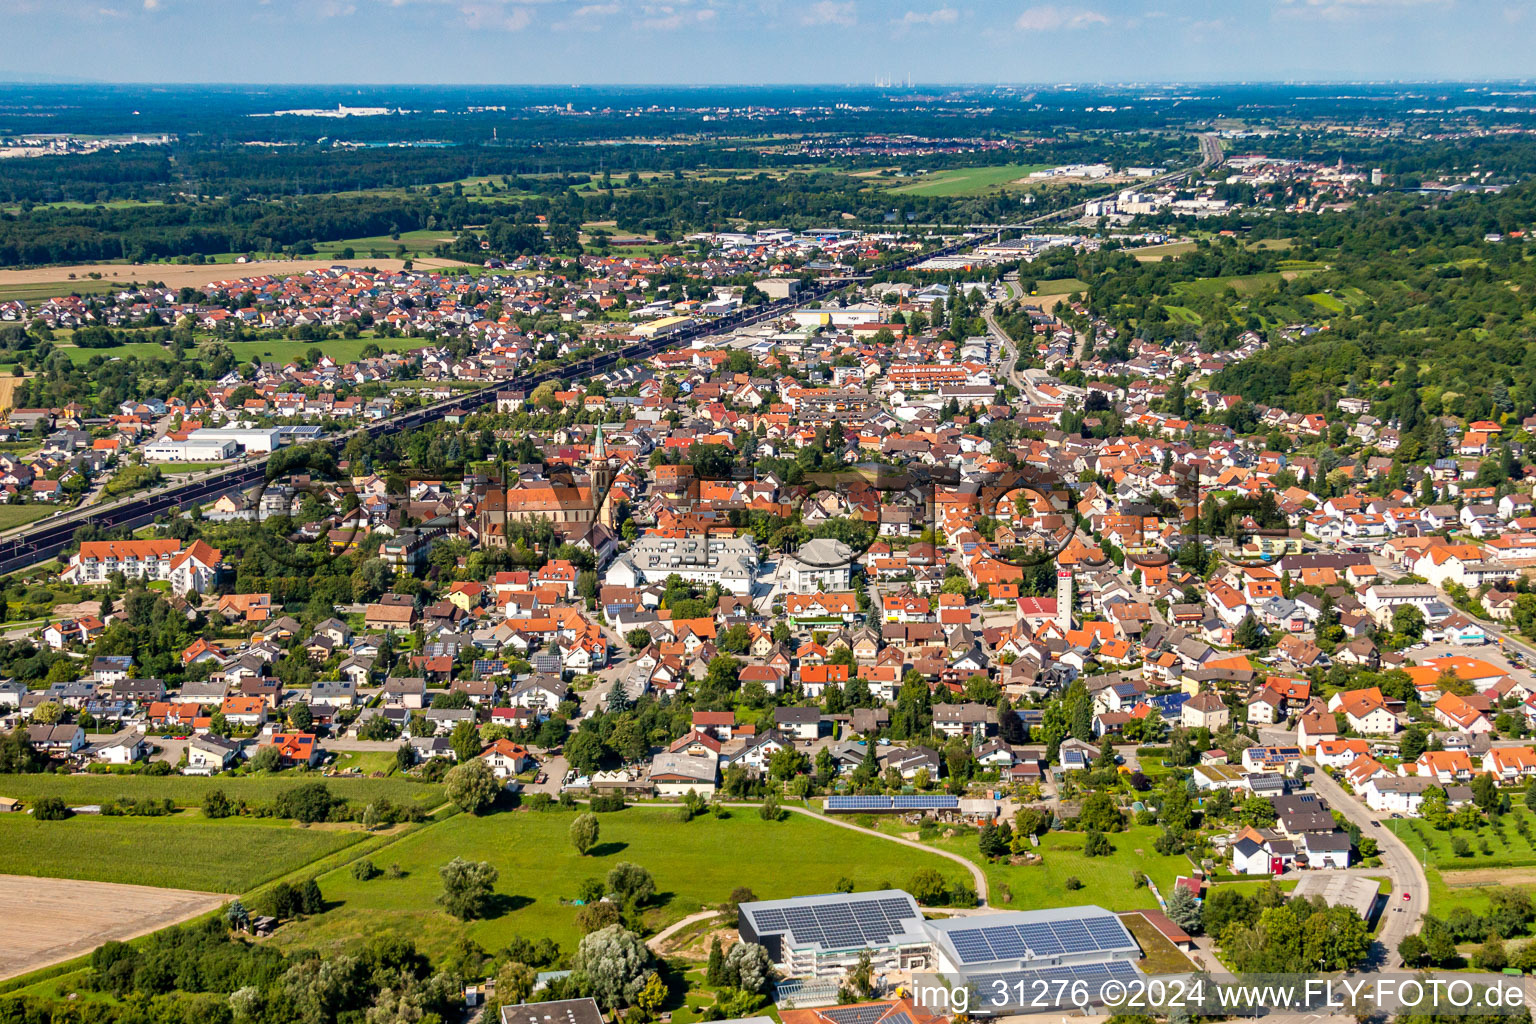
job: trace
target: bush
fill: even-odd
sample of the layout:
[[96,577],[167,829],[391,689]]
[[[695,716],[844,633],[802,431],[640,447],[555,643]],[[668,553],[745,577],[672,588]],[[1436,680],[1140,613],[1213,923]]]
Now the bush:
[[405,872],[401,865],[397,862],[392,862],[386,871],[386,876],[390,879],[400,879],[405,877]]
[[524,803],[531,811],[544,811],[553,806],[554,802],[553,798],[547,793],[533,793],[524,798]]
[[205,795],[202,805],[203,814],[208,818],[219,819],[228,817],[235,813],[235,806],[222,789],[212,789]]
[[73,813],[63,799],[57,796],[45,796],[38,799],[34,805],[32,812],[34,819],[45,821],[63,820],[69,818]]
[[1083,883],[1075,876],[1071,876],[1066,879],[1064,884],[1066,889],[1070,891],[1076,891],[1083,888]]
[[324,822],[331,817],[332,809],[338,802],[330,793],[325,783],[315,782],[291,788],[281,793],[276,802],[276,814],[280,817],[290,818],[306,823]]
[[368,881],[378,876],[382,872],[370,859],[364,858],[357,861],[352,865],[351,872],[353,879],[360,881]]

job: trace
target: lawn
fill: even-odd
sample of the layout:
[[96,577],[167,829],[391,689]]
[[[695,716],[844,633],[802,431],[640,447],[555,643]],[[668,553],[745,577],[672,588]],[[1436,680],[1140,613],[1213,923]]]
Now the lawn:
[[367,834],[357,828],[335,829],[304,828],[272,819],[233,818],[216,821],[202,818],[198,812],[159,818],[140,818],[81,815],[62,821],[40,822],[23,813],[0,816],[0,873],[66,878],[218,892],[242,892],[365,839]]
[[173,462],[171,463],[155,463],[164,473],[169,475],[197,473],[205,470],[224,467],[231,464],[227,462]]
[[334,766],[339,771],[359,771],[370,774],[374,772],[389,774],[396,768],[396,755],[392,752],[368,752],[352,751],[338,753]]
[[[381,868],[397,862],[406,873],[402,879],[382,877],[359,883],[345,867],[319,878],[328,903],[340,904],[323,915],[283,927],[275,940],[290,947],[323,946],[382,931],[411,936],[424,951],[436,956],[463,935],[492,950],[515,936],[549,937],[571,951],[580,937],[574,921],[576,908],[560,901],[573,898],[582,879],[603,877],[617,862],[631,861],[646,867],[655,877],[659,903],[646,914],[646,926],[653,931],[711,904],[726,900],[736,886],[746,886],[763,899],[830,892],[845,875],[861,890],[904,885],[917,868],[931,865],[952,881],[962,874],[957,865],[938,857],[927,858],[899,845],[796,814],[776,823],[763,822],[753,809],[735,809],[727,820],[706,816],[687,823],[678,823],[671,808],[636,807],[599,816],[601,834],[595,855],[579,856],[567,840],[573,814],[561,810],[505,812],[482,817],[457,815],[400,840],[375,859]],[[439,869],[454,856],[491,862],[499,869],[498,904],[490,918],[463,925],[434,905],[441,888]]]
[[1073,292],[1086,292],[1089,286],[1078,278],[1057,278],[1059,279],[1037,281],[1034,290],[1031,294],[1040,296],[1069,294]]
[[[1386,823],[1427,867],[1438,867],[1444,870],[1536,866],[1536,845],[1521,836],[1516,830],[1516,821],[1526,821],[1529,835],[1536,839],[1536,815],[1521,804],[1517,804],[1497,820],[1503,825],[1502,836],[1486,823],[1473,831],[1458,829],[1440,831],[1417,819],[1389,819]],[[1468,856],[1457,856],[1452,847],[1453,837],[1460,835],[1467,839],[1470,852]]]
[[923,174],[913,181],[890,188],[890,193],[923,196],[967,196],[984,194],[998,188],[1012,185],[1032,172],[1051,165],[1042,164],[1008,164],[1002,165],[940,170]]
[[9,530],[41,519],[59,510],[58,507],[45,504],[25,504],[17,505],[5,504],[0,506],[0,530]]
[[1322,308],[1332,313],[1342,313],[1346,310],[1344,303],[1334,296],[1327,293],[1320,292],[1306,295],[1307,299]]
[[71,805],[98,804],[119,798],[169,798],[180,807],[199,806],[208,791],[220,788],[229,798],[258,804],[273,802],[281,790],[307,782],[324,781],[334,795],[361,803],[383,796],[398,804],[416,804],[427,810],[443,803],[442,788],[400,777],[384,779],[356,779],[328,778],[315,774],[300,775],[292,774],[217,777],[77,774],[73,775],[38,774],[34,775],[7,775],[0,779],[0,794],[30,802],[43,795],[58,795]]
[[[1116,910],[1159,908],[1151,889],[1134,885],[1133,873],[1147,874],[1166,897],[1178,876],[1192,873],[1193,867],[1185,855],[1159,855],[1152,846],[1161,829],[1151,826],[1136,826],[1109,836],[1116,852],[1106,857],[1086,858],[1082,853],[1086,835],[1078,832],[1053,831],[1042,837],[1037,852],[1043,856],[1040,864],[1015,865],[983,862],[978,852],[976,832],[969,830],[957,836],[932,840],[930,845],[959,854],[984,865],[991,891],[991,905],[1007,909],[1030,909],[1094,903]],[[909,829],[889,822],[882,830],[913,837]],[[1067,889],[1066,880],[1075,877],[1084,885],[1080,890]],[[1013,898],[1005,902],[1004,886]]]

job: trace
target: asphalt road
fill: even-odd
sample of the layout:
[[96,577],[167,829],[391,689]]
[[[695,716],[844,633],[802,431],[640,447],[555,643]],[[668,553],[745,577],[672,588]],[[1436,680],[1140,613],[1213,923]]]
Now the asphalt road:
[[[1389,895],[1371,957],[1371,966],[1380,969],[1399,966],[1401,961],[1396,948],[1403,938],[1417,930],[1427,907],[1429,895],[1427,878],[1422,865],[1402,840],[1384,826],[1374,826],[1370,823],[1381,818],[1310,762],[1309,780],[1312,788],[1325,798],[1331,808],[1338,810],[1359,827],[1362,834],[1377,839],[1383,867],[1393,881],[1393,892]],[[1405,892],[1411,897],[1406,901],[1402,900]]]

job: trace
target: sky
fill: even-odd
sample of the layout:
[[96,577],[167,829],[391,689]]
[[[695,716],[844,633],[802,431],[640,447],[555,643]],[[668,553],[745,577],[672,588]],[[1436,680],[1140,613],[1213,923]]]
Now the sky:
[[883,79],[936,83],[1427,80],[1505,79],[1531,75],[1536,44],[1536,0],[0,0],[0,80],[81,80],[117,82],[552,84],[867,84]]

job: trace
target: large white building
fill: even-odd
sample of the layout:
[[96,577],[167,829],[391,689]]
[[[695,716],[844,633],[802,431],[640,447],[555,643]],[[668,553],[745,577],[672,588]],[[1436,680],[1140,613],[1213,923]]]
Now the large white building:
[[210,438],[193,439],[190,435],[187,440],[180,441],[167,437],[160,438],[145,448],[144,457],[148,462],[211,462],[232,459],[238,452],[238,447],[233,440]]
[[276,428],[202,428],[189,432],[188,442],[211,444],[224,441],[232,442],[248,453],[257,454],[265,454],[273,451],[281,444],[282,431]]
[[611,585],[637,587],[652,583],[661,583],[674,574],[686,581],[706,586],[717,584],[724,590],[735,595],[749,595],[759,566],[758,546],[752,537],[715,537],[704,535],[691,535],[680,538],[645,536],[640,538],[606,570],[605,582]]
[[855,556],[853,550],[843,542],[828,538],[819,538],[806,543],[791,557],[787,559],[789,574],[789,591],[798,595],[846,591],[851,587],[852,565]]
[[169,582],[176,593],[203,593],[212,582],[221,562],[221,552],[200,540],[183,550],[180,541],[167,538],[140,540],[116,540],[83,542],[79,552],[72,556],[62,578],[68,582],[86,585],[103,585],[117,572],[127,578]]
[[1142,955],[1139,945],[1114,913],[1093,905],[1033,911],[990,913],[943,920],[925,920],[911,895],[898,890],[823,895],[740,904],[738,926],[742,941],[763,945],[785,977],[840,978],[866,954],[874,971],[932,971],[944,976],[946,983],[986,994],[1033,992],[1035,982],[1131,980],[1140,976],[1134,962]]

